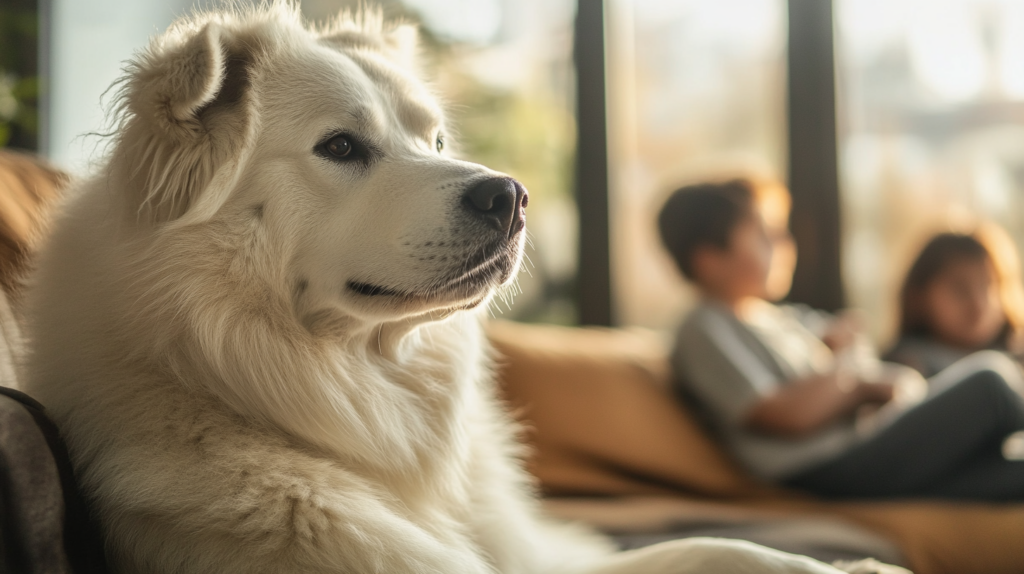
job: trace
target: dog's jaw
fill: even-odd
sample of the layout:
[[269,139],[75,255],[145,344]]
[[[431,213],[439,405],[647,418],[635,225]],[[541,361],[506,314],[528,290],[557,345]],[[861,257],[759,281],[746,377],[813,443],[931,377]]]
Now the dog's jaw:
[[437,279],[425,278],[423,284],[409,288],[358,280],[348,280],[345,285],[346,294],[357,303],[376,309],[390,308],[400,315],[444,315],[457,310],[466,310],[475,308],[491,298],[499,287],[506,284],[513,278],[520,267],[522,258],[524,230],[508,240],[496,243],[479,250],[461,264]]

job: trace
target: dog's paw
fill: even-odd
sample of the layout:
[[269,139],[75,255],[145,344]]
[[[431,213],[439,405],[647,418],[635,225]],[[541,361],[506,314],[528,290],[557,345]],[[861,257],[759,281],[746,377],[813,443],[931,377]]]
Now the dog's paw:
[[856,561],[837,561],[833,563],[833,566],[849,574],[912,574],[911,571],[901,567],[882,563],[874,559],[867,559]]

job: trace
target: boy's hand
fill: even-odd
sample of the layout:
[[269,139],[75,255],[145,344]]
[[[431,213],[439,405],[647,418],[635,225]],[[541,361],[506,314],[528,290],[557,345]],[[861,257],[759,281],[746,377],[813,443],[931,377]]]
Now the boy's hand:
[[864,403],[881,405],[889,402],[894,399],[896,388],[894,384],[883,382],[866,383],[860,382],[857,388],[857,392]]
[[748,428],[769,434],[791,437],[806,436],[841,417],[853,412],[865,405],[881,405],[893,398],[893,385],[885,383],[866,383],[852,378],[849,373],[836,372],[815,375],[792,382],[779,388],[772,394],[766,396],[752,406],[746,417],[745,424]]
[[856,311],[850,310],[844,312],[829,324],[828,328],[822,337],[822,341],[833,351],[839,351],[851,347],[857,343],[858,339],[865,330],[863,317]]

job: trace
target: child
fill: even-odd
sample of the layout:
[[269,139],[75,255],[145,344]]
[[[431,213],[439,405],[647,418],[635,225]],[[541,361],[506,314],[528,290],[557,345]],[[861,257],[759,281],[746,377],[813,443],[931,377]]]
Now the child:
[[701,301],[679,329],[673,360],[679,393],[691,399],[739,461],[760,477],[829,496],[862,497],[926,496],[998,500],[1024,500],[1024,462],[1003,460],[998,448],[1004,438],[1024,428],[1024,380],[995,355],[982,355],[978,362],[945,371],[930,387],[929,396],[911,406],[893,400],[908,370],[890,366],[868,369],[863,361],[849,360],[859,338],[850,320],[808,322],[809,313],[768,303],[787,292],[795,258],[786,226],[790,197],[780,185],[736,180],[685,187],[671,196],[658,218],[662,240],[682,272],[700,291]]
[[887,359],[913,367],[928,378],[970,354],[983,349],[992,349],[1019,356],[1021,349],[1021,330],[1024,325],[1023,293],[1017,275],[1017,255],[1012,243],[998,230],[993,228],[969,234],[941,233],[932,238],[911,266],[900,293],[900,321],[898,341],[887,355]]

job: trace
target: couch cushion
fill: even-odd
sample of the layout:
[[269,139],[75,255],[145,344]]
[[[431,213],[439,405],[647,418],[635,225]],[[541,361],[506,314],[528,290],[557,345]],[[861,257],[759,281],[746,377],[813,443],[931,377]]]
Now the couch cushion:
[[69,183],[70,177],[38,157],[5,149],[0,149],[0,287],[15,293],[20,287],[21,280],[28,266],[32,253],[45,233],[53,208],[63,188]]

